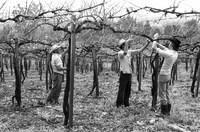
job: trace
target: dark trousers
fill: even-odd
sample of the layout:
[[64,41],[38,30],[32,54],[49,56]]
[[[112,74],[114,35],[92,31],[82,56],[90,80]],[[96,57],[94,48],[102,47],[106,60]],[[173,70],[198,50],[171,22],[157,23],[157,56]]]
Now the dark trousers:
[[53,79],[52,77],[53,81],[53,87],[50,92],[47,98],[47,102],[54,103],[58,103],[58,99],[60,95],[63,78],[63,75],[58,73],[55,73],[54,71],[53,75]]
[[120,72],[119,84],[119,88],[117,98],[116,104],[117,106],[118,107],[122,105],[126,106],[124,107],[129,106],[129,99],[131,91],[131,86],[132,74],[125,74],[122,72]]

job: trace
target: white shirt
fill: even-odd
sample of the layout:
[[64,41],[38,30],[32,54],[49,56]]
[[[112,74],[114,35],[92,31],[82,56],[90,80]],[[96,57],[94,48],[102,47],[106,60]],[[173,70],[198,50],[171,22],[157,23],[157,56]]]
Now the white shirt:
[[51,64],[52,66],[53,72],[63,74],[63,71],[61,71],[57,70],[58,65],[59,66],[63,67],[63,63],[61,59],[61,54],[53,53],[55,54],[52,54]]
[[158,52],[160,56],[164,57],[164,61],[160,72],[161,75],[171,75],[171,72],[173,65],[176,61],[178,57],[178,53],[177,51],[171,50],[167,48],[162,49],[155,47],[154,49]]
[[137,51],[135,50],[128,50],[126,55],[124,55],[124,51],[122,50],[118,52],[118,57],[120,64],[120,71],[124,72],[122,73],[132,74],[131,61],[131,56],[132,58],[131,53]]

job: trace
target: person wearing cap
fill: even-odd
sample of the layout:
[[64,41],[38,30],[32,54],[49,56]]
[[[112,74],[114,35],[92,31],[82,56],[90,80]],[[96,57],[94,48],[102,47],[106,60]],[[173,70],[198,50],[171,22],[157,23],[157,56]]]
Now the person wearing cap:
[[47,98],[46,103],[54,104],[58,104],[59,103],[58,100],[60,95],[61,89],[63,79],[64,71],[68,68],[64,67],[63,68],[62,55],[63,51],[63,47],[60,45],[55,44],[55,45],[52,46],[49,52],[51,55],[50,65],[52,72],[53,76],[52,74],[53,87],[50,92]]
[[[171,109],[171,105],[169,97],[169,82],[171,78],[171,74],[172,68],[178,57],[178,50],[181,42],[177,39],[175,38],[171,38],[169,39],[170,43],[167,48],[156,41],[153,41],[152,48],[156,52],[162,57],[164,58],[164,61],[161,68],[159,75],[159,88],[160,105],[161,111],[160,116],[169,116],[170,114]],[[157,32],[154,36],[154,40],[158,39],[159,35]]]
[[116,106],[119,107],[124,105],[125,107],[129,106],[129,99],[131,91],[131,87],[132,73],[131,60],[132,56],[143,51],[148,45],[149,43],[146,44],[146,45],[139,49],[134,49],[134,50],[129,47],[132,45],[130,45],[133,40],[134,39],[130,39],[126,40],[122,39],[119,41],[119,45],[120,51],[118,53],[118,59],[120,63],[120,69],[119,86],[118,93],[117,95]]

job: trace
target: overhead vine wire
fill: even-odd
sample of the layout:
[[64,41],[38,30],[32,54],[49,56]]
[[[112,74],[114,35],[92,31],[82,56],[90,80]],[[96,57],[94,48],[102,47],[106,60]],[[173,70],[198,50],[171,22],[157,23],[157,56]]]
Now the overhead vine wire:
[[175,10],[178,9],[178,6],[175,6],[164,9],[155,8],[146,6],[144,7],[140,7],[136,9],[128,9],[127,7],[126,13],[125,13],[121,15],[116,16],[112,16],[112,15],[107,18],[111,18],[109,19],[118,18],[122,18],[130,14],[139,12],[140,11],[145,10],[149,12],[156,13],[163,13],[165,17],[166,16],[168,15],[166,14],[173,14],[177,16],[175,17],[181,17],[187,15],[200,14],[200,12],[192,10],[188,12],[180,12]]
[[[138,35],[139,36],[148,38],[151,42],[153,40],[148,36],[144,34],[133,31],[124,31],[116,30],[116,29],[105,22],[105,15],[107,15],[109,15],[105,13],[105,9],[104,8],[103,18],[102,18],[98,16],[98,18],[101,18],[100,21],[95,18],[96,17],[90,17],[94,19],[92,20],[86,19],[79,23],[77,28],[76,31],[77,33],[82,31],[85,30],[91,29],[94,30],[104,30],[105,27],[109,28],[109,29],[115,33],[130,33],[134,35]],[[103,1],[103,3],[98,4],[94,6],[83,9],[72,11],[74,10],[65,9],[61,8],[49,11],[45,11],[35,16],[31,16],[23,15],[20,14],[12,18],[2,19],[0,19],[0,22],[5,22],[9,20],[16,21],[14,22],[19,22],[22,18],[28,20],[34,20],[42,18],[43,16],[51,13],[55,15],[51,17],[59,17],[54,14],[59,14],[59,12],[68,12],[60,15],[59,16],[63,15],[67,15],[71,13],[79,12],[83,12],[87,10],[90,10],[99,6],[105,6],[105,1]],[[106,16],[107,18],[108,19],[121,18],[131,14],[131,13],[135,13],[141,10],[149,10],[150,12],[157,13],[174,14],[178,14],[178,16],[181,16],[189,14],[199,14],[199,12],[193,12],[195,11],[187,12],[177,12],[176,9],[178,7],[172,7],[164,9],[160,9],[149,7],[143,7],[133,10],[127,10],[127,13],[123,14],[119,16]],[[67,28],[63,27],[61,27],[58,25],[54,25],[48,22],[37,25],[35,28],[39,27],[39,26],[47,24],[48,25],[52,26],[55,31],[64,31],[70,33]],[[34,27],[31,31],[27,33],[30,33],[33,29],[34,31]],[[90,24],[89,26],[87,25]],[[103,23],[102,21],[103,19]],[[86,25],[88,26],[85,26]]]
[[90,10],[99,6],[101,6],[104,4],[102,3],[95,5],[90,7],[78,10],[72,10],[61,8],[53,10],[45,11],[41,13],[37,14],[39,15],[34,16],[24,15],[20,14],[13,17],[5,18],[7,19],[0,18],[0,22],[4,22],[9,21],[19,22],[23,20],[23,19],[30,20],[34,20],[38,19],[43,18],[44,15],[53,14],[55,15],[59,12],[63,12],[61,11],[66,12],[70,14],[73,13],[78,13],[83,12],[89,10]]

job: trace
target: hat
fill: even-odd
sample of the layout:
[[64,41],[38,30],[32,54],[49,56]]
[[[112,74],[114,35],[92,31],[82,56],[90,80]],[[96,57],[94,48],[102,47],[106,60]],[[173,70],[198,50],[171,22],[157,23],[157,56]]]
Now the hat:
[[118,46],[122,46],[121,45],[126,43],[126,40],[124,39],[120,39],[118,45]]
[[54,45],[50,48],[49,54],[50,53],[51,53],[61,47],[62,46],[60,46],[56,44]]
[[169,41],[174,44],[172,46],[174,50],[178,51],[178,50],[180,46],[181,41],[177,39],[175,37],[171,38],[170,37]]
[[181,42],[181,41],[177,39],[175,37],[171,38],[168,40],[175,44],[179,45]]

